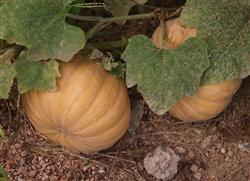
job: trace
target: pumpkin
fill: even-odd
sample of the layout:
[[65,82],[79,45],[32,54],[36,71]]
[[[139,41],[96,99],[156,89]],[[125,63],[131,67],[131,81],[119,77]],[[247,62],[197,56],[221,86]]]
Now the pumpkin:
[[[170,108],[169,112],[174,116],[184,121],[191,122],[198,121],[202,121],[210,119],[216,116],[224,110],[231,101],[233,96],[239,88],[241,84],[241,79],[234,79],[218,83],[200,86],[197,91],[197,94],[194,96],[184,96],[179,100]],[[185,42],[188,38],[197,36],[197,31],[194,29],[185,27],[179,23],[178,19],[174,19],[167,22],[165,27],[166,37],[166,48],[171,49],[177,48],[180,45]],[[162,48],[162,28],[160,25],[154,32],[152,37],[152,41],[157,48]]]
[[57,79],[57,91],[37,91],[33,90],[25,94],[23,98],[25,110],[31,122],[39,132],[55,142],[72,150],[84,152],[94,152],[109,148],[121,138],[127,130],[130,119],[130,102],[125,84],[123,80],[119,79],[105,71],[100,65],[99,60],[92,60],[84,58],[79,55],[75,55],[70,62],[60,64],[60,68],[61,77]]

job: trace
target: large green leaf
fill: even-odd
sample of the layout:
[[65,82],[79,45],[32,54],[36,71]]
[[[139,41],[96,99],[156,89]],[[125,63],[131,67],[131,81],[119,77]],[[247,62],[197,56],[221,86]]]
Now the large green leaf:
[[122,57],[127,63],[127,72],[126,77],[127,85],[130,87],[136,84],[138,89],[142,94],[149,107],[157,114],[163,114],[179,99],[184,95],[194,95],[200,83],[200,80],[205,70],[209,67],[210,63],[208,59],[207,44],[203,41],[197,38],[192,38],[188,40],[180,47],[174,50],[159,49],[155,47],[148,37],[142,35],[138,35],[131,38],[127,47],[122,56]]
[[207,72],[203,79],[203,83],[207,83],[216,82],[239,77],[244,77],[250,74],[250,0],[219,0],[221,1],[213,0],[188,0],[181,15],[181,22],[187,26],[198,29],[198,36],[208,41],[210,58],[212,63],[211,68]]
[[8,42],[20,44],[26,46],[28,49],[27,55],[34,60],[38,60],[52,58],[60,59],[64,61],[68,61],[79,50],[84,47],[85,42],[84,35],[80,28],[69,25],[65,23],[65,13],[71,8],[65,4],[73,1],[71,0],[8,0],[4,5],[0,6],[0,38],[8,40]]
[[11,63],[12,62],[8,61],[7,62],[0,64],[0,99],[7,99],[9,95],[9,93],[13,83],[13,78],[14,78],[16,74],[15,69]]
[[30,61],[27,56],[27,55],[23,54],[18,60],[16,66],[18,84],[18,88],[21,94],[33,89],[45,91],[48,90],[55,90],[56,88],[56,78],[60,76],[60,74],[58,68],[59,65],[57,61],[53,60],[45,61],[46,62]]

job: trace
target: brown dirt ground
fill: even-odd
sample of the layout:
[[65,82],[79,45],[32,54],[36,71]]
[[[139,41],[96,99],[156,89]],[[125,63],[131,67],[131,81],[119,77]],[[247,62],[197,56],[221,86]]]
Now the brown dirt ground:
[[[116,145],[109,149],[92,155],[88,155],[77,153],[73,153],[51,142],[37,133],[31,125],[24,113],[23,108],[18,100],[18,95],[13,94],[9,100],[0,102],[0,118],[1,124],[6,131],[6,138],[1,140],[0,145],[1,154],[0,157],[0,164],[4,166],[11,179],[20,181],[25,180],[80,180],[91,181],[104,180],[125,181],[142,180],[155,181],[153,177],[147,174],[143,166],[143,160],[146,154],[160,145],[166,145],[175,150],[177,154],[181,157],[178,167],[178,172],[172,181],[187,181],[191,180],[220,181],[250,181],[250,154],[249,150],[242,150],[238,146],[243,143],[250,143],[250,78],[244,81],[242,86],[227,109],[217,117],[206,122],[194,123],[184,123],[174,118],[167,113],[162,116],[157,116],[150,111],[145,104],[144,109],[144,114],[138,126],[133,134],[127,133]],[[132,93],[131,97],[136,97]]]

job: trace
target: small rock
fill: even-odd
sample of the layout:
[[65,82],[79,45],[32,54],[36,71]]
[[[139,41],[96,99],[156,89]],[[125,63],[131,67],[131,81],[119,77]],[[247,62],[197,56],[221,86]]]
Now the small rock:
[[183,154],[184,154],[186,150],[182,147],[180,146],[178,146],[175,148],[178,153]]
[[82,169],[85,173],[89,168],[89,165],[85,165],[87,166],[82,167]]
[[246,152],[250,151],[250,143],[245,143],[241,144],[238,144],[238,148],[242,151],[246,151]]
[[165,147],[158,147],[157,149],[147,154],[145,158],[144,159],[144,166],[148,174],[153,175],[155,178],[160,179],[167,181],[167,180],[172,179],[177,172],[177,166],[180,159],[180,158],[171,148]]
[[222,154],[226,153],[225,147],[224,149],[222,146],[221,151],[221,153],[224,153]]
[[194,158],[195,156],[194,152],[190,150],[188,153],[188,157],[190,160]]
[[105,170],[101,169],[96,172],[100,174],[106,173],[105,172]]
[[196,164],[192,164],[191,168],[189,169],[193,172],[196,173],[198,170],[199,169],[197,165]]
[[196,134],[200,135],[202,133],[201,130],[194,128],[193,130]]
[[38,171],[36,170],[31,170],[28,174],[28,176],[34,178],[37,174]]
[[208,147],[211,143],[212,137],[211,135],[210,135],[206,137],[202,140],[201,144],[201,148],[204,149]]
[[202,174],[198,172],[194,174],[194,178],[198,180],[201,180],[202,175],[200,175]]

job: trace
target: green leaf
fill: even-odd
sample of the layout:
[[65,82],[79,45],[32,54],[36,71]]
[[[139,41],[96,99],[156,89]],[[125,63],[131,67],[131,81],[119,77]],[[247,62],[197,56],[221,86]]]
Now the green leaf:
[[7,99],[9,97],[9,93],[13,83],[13,78],[14,78],[16,74],[15,69],[11,63],[12,62],[8,61],[7,62],[0,64],[0,99]]
[[[141,5],[147,2],[147,0],[104,0],[105,4],[105,9],[110,12],[111,12],[113,16],[127,16],[131,8],[136,5],[139,4]],[[122,24],[126,22],[127,21],[122,21]]]
[[2,166],[0,164],[0,181],[9,181],[10,180],[7,174]]
[[217,82],[230,79],[239,78],[239,77],[244,78],[250,74],[250,4],[250,0],[223,0],[219,1],[213,0],[188,0],[181,14],[181,22],[187,26],[195,28],[198,30],[198,36],[208,42],[209,48],[209,52],[212,65],[203,78],[203,84]]
[[28,48],[27,54],[31,59],[35,60],[48,59],[48,58],[55,59],[60,59],[64,61],[69,61],[72,56],[77,52],[84,47],[85,42],[84,35],[80,28],[69,25],[64,22],[65,14],[71,8],[65,4],[73,1],[71,0],[23,0],[10,0],[0,7],[0,38],[5,39],[10,43],[15,43],[20,44]]
[[24,93],[30,90],[35,89],[33,90],[49,91],[56,90],[56,78],[60,76],[60,74],[58,68],[59,64],[58,62],[54,60],[44,61],[45,62],[37,61],[33,61],[27,58],[27,57],[24,53],[18,60],[16,66],[17,75],[18,87],[20,93]]
[[104,69],[109,72],[113,75],[119,78],[124,78],[124,74],[126,69],[125,66],[125,64],[121,62],[115,62],[115,61],[111,53],[107,53],[109,54],[109,57],[104,57],[103,60],[102,64],[101,64]]
[[142,35],[138,35],[131,38],[127,47],[122,56],[122,57],[127,63],[126,81],[128,86],[130,87],[136,84],[138,91],[142,93],[144,99],[153,111],[158,114],[163,114],[179,99],[184,95],[194,95],[199,87],[200,80],[205,70],[209,67],[210,63],[208,59],[207,44],[202,40],[195,38],[191,38],[178,48],[174,50],[159,49],[155,47],[148,37]]

